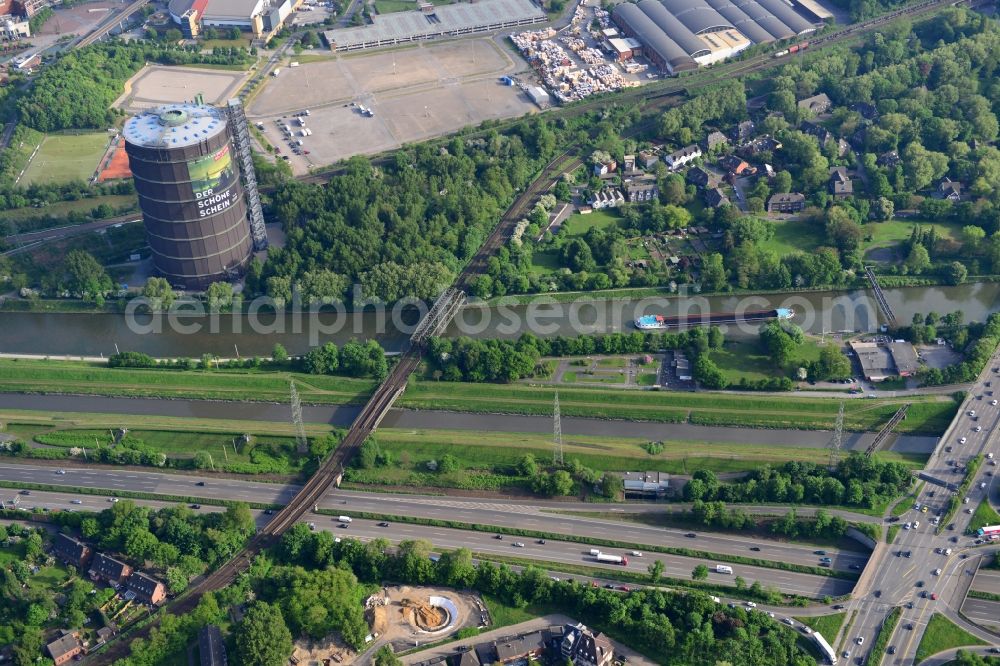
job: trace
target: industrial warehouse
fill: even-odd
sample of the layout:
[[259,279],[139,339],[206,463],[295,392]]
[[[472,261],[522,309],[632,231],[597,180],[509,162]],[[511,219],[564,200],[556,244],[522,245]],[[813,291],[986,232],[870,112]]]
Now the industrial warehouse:
[[612,18],[623,34],[634,39],[642,45],[642,54],[654,65],[669,74],[692,70],[733,56],[752,45],[797,38],[813,32],[830,14],[813,1],[806,3],[796,0],[795,7],[782,0],[642,0],[636,4],[628,3],[619,4],[612,12]]
[[252,32],[255,37],[267,39],[279,30],[302,0],[169,0],[168,9],[171,18],[187,37],[197,36],[203,28],[211,27],[224,28],[235,27]]

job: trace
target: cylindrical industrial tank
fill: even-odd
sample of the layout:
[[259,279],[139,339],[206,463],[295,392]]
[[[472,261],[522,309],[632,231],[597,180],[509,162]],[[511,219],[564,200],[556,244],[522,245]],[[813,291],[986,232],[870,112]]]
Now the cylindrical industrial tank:
[[154,264],[158,272],[176,286],[191,290],[203,289],[213,282],[231,279],[241,274],[252,255],[252,242],[238,163],[228,132],[225,113],[214,107],[190,104],[173,104],[145,111],[128,120],[123,131],[130,169],[133,175]]

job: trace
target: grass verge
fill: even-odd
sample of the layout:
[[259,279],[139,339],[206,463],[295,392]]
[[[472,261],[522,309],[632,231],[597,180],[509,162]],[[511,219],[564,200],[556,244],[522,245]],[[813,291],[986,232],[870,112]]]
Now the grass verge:
[[[815,398],[736,395],[707,392],[687,393],[664,391],[627,391],[594,387],[558,386],[561,410],[564,415],[611,419],[629,419],[676,423],[686,422],[705,425],[722,425],[763,428],[828,429],[835,418],[841,401]],[[556,387],[534,384],[501,385],[413,380],[399,403],[403,407],[468,412],[550,415]],[[956,412],[958,404],[951,396],[925,396],[913,402],[903,427],[906,433],[942,433]],[[888,398],[846,401],[845,428],[852,431],[871,431],[880,428],[901,406],[903,399]]]
[[886,536],[886,544],[892,544],[901,528],[899,525],[893,525],[888,528]]
[[831,646],[844,622],[847,611],[828,615],[809,617],[795,617],[794,619],[809,627],[824,637]]
[[1000,602],[1000,594],[987,592],[982,591],[973,589],[968,591],[968,597],[978,599],[992,601],[996,601]]
[[340,510],[320,509],[317,513],[330,516],[345,515],[357,518],[413,524],[524,537],[535,539],[547,539],[629,550],[636,549],[680,556],[700,558],[745,565],[850,580],[856,580],[858,576],[850,572],[836,571],[830,569],[733,555],[727,555],[692,549],[650,545],[550,532],[468,523],[457,521]]
[[882,657],[885,653],[889,641],[901,616],[902,611],[902,607],[895,607],[890,612],[882,624],[869,652],[871,656],[871,663],[876,666],[881,663]]
[[969,529],[974,532],[988,525],[995,525],[1000,524],[1000,515],[991,506],[988,499],[983,499],[979,504],[973,514],[970,522]]
[[915,663],[918,664],[928,657],[942,651],[963,646],[974,646],[985,645],[985,643],[967,632],[939,613],[934,613],[929,621],[919,644],[915,657]]

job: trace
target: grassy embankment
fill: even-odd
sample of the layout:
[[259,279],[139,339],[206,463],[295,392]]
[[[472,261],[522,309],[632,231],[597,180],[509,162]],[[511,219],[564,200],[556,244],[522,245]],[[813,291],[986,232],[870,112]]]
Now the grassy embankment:
[[795,617],[794,619],[816,631],[826,639],[828,643],[832,644],[846,617],[846,611],[828,615],[809,617]]
[[[559,390],[561,412],[565,416],[644,420],[661,422],[769,428],[830,429],[836,418],[840,400],[769,394],[757,395],[734,395],[709,392],[689,393],[662,391],[623,391],[598,388],[561,386]],[[398,405],[405,407],[470,412],[551,415],[555,389],[550,386],[528,384],[502,385],[412,380]],[[904,398],[847,400],[845,407],[845,429],[852,431],[878,430],[904,402],[912,403],[906,419],[900,425],[900,433],[940,433],[948,426],[957,408],[957,402],[951,396],[908,396]]]
[[934,613],[929,621],[919,644],[915,657],[915,663],[918,664],[928,657],[942,651],[962,646],[986,645],[985,643],[959,627],[939,613]]
[[373,380],[331,376],[309,375],[285,371],[249,370],[195,370],[110,368],[98,363],[0,359],[0,392],[55,393],[71,393],[112,396],[177,398],[243,401],[289,402],[289,382],[294,379],[302,402],[321,404],[362,404],[376,385]]
[[980,502],[972,516],[969,527],[973,532],[987,525],[995,525],[1000,524],[1000,515],[992,507],[986,498]]

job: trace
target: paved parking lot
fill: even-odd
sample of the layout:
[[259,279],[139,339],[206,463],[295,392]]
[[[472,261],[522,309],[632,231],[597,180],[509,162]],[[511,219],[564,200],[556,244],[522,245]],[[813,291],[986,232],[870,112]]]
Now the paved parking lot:
[[[275,120],[289,118],[302,109],[310,109],[308,124],[314,135],[301,139],[309,154],[293,157],[291,164],[295,173],[305,173],[312,166],[329,164],[356,154],[371,154],[435,136],[486,120],[516,116],[537,109],[518,88],[501,85],[498,77],[524,69],[524,63],[514,58],[489,39],[472,38],[385,51],[337,56],[292,68],[283,67],[278,77],[272,77],[247,108],[250,120],[263,123],[266,138],[288,155],[289,145]],[[374,116],[363,115],[358,105],[371,109]]]

